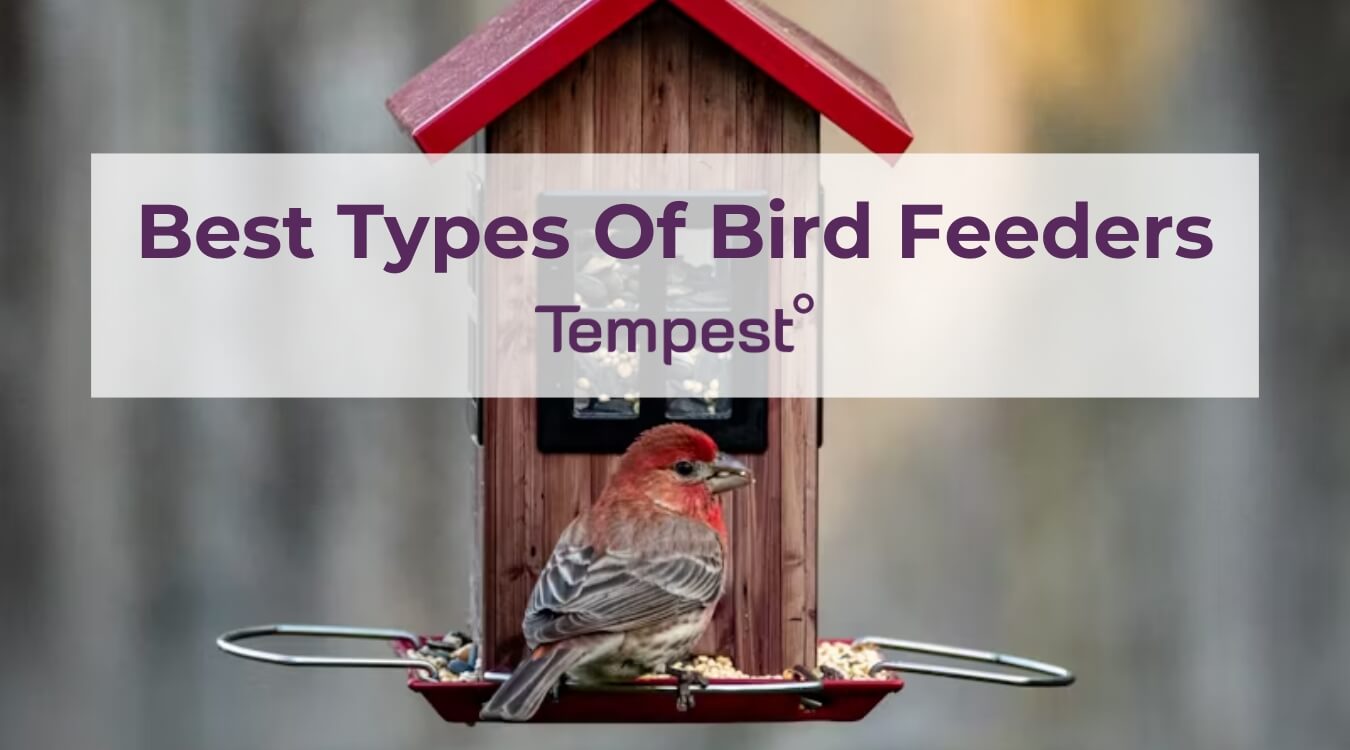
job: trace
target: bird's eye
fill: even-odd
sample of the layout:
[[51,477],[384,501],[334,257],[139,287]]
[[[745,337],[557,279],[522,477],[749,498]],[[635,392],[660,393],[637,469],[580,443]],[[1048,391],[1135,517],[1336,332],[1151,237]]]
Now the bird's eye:
[[688,461],[680,461],[674,465],[675,472],[681,476],[687,477],[693,475],[696,471],[694,464]]

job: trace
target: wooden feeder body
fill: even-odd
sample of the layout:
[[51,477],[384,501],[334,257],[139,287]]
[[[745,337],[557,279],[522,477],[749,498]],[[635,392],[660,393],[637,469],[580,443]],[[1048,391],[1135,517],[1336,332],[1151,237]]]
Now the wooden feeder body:
[[[810,153],[819,151],[820,114],[666,3],[644,12],[487,127],[485,146],[490,153]],[[818,405],[810,398],[768,401],[768,451],[740,457],[753,469],[757,482],[724,501],[730,540],[728,588],[699,652],[729,656],[749,674],[776,674],[795,665],[814,666],[816,646],[817,467]],[[482,523],[481,643],[486,666],[508,667],[522,655],[521,622],[531,589],[562,531],[600,493],[616,463],[618,455],[542,454],[538,451],[538,409],[531,399],[488,399],[483,406],[481,519]]]
[[[913,137],[885,87],[805,30],[756,0],[515,0],[503,13],[404,85],[388,102],[390,111],[424,152],[452,151],[482,130],[481,149],[500,154],[575,153],[819,153],[822,113],[870,149],[892,160],[909,146]],[[753,468],[757,482],[724,501],[730,539],[728,588],[699,652],[731,656],[744,672],[766,676],[797,665],[814,666],[816,649],[817,471],[819,412],[816,400],[762,400],[765,452],[739,456]],[[530,399],[488,399],[479,412],[481,444],[473,623],[487,669],[510,668],[522,656],[521,621],[532,587],[562,530],[601,492],[619,455],[543,453],[538,403]],[[481,278],[481,292],[496,303],[480,320],[482,342],[493,342],[488,364],[530,361],[529,315],[538,281],[524,263],[509,269],[499,264]],[[813,208],[820,205],[815,173],[784,176],[755,172],[765,160],[752,160],[662,177],[672,187],[708,193],[743,187],[775,193],[791,206]],[[769,290],[813,288],[808,264],[783,264],[765,281]],[[594,185],[581,173],[539,175],[550,190],[624,189],[624,185]],[[496,188],[489,176],[485,205],[520,205],[509,187]],[[816,332],[799,331],[808,347]],[[769,377],[800,377],[780,370]]]

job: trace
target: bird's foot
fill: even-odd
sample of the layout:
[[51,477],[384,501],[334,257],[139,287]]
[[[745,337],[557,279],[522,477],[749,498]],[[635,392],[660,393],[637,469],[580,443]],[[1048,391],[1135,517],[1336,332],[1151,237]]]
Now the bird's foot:
[[821,665],[820,670],[824,678],[834,680],[844,680],[848,679],[844,673],[834,667],[827,665]]
[[549,692],[550,699],[552,703],[557,703],[561,700],[563,687],[568,681],[567,676],[564,676],[556,682]]
[[676,707],[679,712],[687,712],[695,707],[695,701],[692,688],[696,686],[705,689],[710,686],[708,679],[702,674],[691,669],[683,669],[671,667],[667,667],[666,674],[675,677],[677,681],[677,698]]

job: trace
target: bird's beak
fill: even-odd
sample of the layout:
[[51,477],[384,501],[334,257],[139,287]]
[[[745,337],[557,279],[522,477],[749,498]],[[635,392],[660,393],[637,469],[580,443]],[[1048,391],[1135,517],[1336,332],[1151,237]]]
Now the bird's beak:
[[728,492],[751,484],[753,480],[750,470],[741,462],[727,454],[719,454],[712,465],[712,474],[707,481],[708,487],[714,495]]

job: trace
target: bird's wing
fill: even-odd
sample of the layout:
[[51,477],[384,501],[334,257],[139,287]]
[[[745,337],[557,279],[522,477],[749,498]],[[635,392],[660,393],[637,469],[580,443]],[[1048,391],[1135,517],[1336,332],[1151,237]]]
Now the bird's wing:
[[530,647],[592,633],[629,631],[714,605],[721,595],[723,584],[723,550],[717,534],[710,528],[684,518],[673,516],[659,520],[657,527],[649,531],[657,539],[675,541],[661,546],[659,552],[638,552],[629,539],[600,553],[584,542],[581,521],[574,522],[563,535],[535,587],[524,620],[523,630]]

